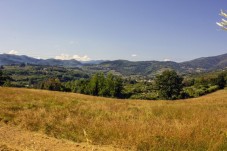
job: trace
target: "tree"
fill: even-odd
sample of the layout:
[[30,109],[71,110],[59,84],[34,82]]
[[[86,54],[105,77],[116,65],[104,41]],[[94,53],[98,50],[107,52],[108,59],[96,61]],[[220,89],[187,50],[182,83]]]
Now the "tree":
[[106,76],[105,77],[103,73],[97,73],[91,77],[89,84],[89,94],[96,96],[114,97],[118,97],[118,98],[122,97],[123,83],[122,79],[120,77],[109,74]]
[[114,97],[121,98],[122,96],[123,85],[123,81],[120,77],[116,76],[115,75],[114,82]]
[[220,73],[222,74],[219,74],[216,80],[216,84],[218,85],[220,89],[224,89],[224,88],[226,84],[225,78],[225,74],[224,73]]
[[99,73],[96,73],[95,76],[94,74],[90,80],[89,86],[90,90],[90,94],[96,96],[98,96],[99,92],[99,88],[100,90],[99,85]]
[[51,90],[56,91],[60,91],[62,87],[60,80],[57,78],[50,78],[46,80],[45,80],[42,82],[41,83],[39,87],[42,89]]
[[[222,18],[222,21],[220,22],[215,23],[223,29],[223,30],[227,30],[227,20],[226,20]],[[223,18],[227,18],[227,13],[222,10],[221,11],[220,16],[225,17]]]
[[165,70],[161,75],[157,75],[155,81],[155,83],[159,93],[159,97],[162,99],[172,100],[175,99],[179,98],[181,90],[182,90],[183,85],[182,80],[183,82],[183,78],[178,75],[177,74],[175,71],[171,70]]
[[106,76],[105,78],[104,73],[99,73],[98,80],[98,95],[101,96],[108,96],[107,91],[108,93],[108,90],[106,86],[107,85],[106,82]]
[[0,68],[0,86],[4,85],[4,84],[7,80],[7,83],[13,79],[7,75],[6,76]]
[[4,84],[4,79],[2,70],[0,70],[0,86]]
[[110,73],[109,73],[106,78],[106,91],[108,96],[110,97],[114,97],[121,98],[122,96],[123,85],[123,81],[121,77],[114,75]]

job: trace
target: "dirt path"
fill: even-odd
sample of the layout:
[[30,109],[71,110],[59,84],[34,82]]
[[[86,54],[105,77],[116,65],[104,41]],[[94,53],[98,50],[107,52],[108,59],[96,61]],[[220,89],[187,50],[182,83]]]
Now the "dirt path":
[[90,145],[86,143],[76,143],[66,140],[61,140],[44,135],[32,132],[25,131],[18,129],[19,128],[4,125],[0,125],[0,151],[93,151],[123,151],[120,149],[114,148],[110,146],[102,146]]

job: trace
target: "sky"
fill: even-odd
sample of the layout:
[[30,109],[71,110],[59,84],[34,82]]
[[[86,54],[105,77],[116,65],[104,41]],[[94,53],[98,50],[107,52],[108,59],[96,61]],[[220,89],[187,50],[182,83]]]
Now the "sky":
[[165,61],[169,60],[179,62],[186,61],[201,57],[213,56],[227,53],[227,32],[220,29],[215,23],[221,20],[220,9],[227,10],[227,0],[126,0],[0,0],[0,53],[7,53],[21,55],[26,55],[38,58],[75,59],[84,61],[89,60],[113,60],[122,59],[135,61],[150,60],[154,60]]

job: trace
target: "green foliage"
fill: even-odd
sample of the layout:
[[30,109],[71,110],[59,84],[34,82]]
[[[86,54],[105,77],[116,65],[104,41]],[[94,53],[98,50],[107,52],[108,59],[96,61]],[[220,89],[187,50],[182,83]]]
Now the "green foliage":
[[206,86],[200,85],[202,86],[197,87],[199,86],[195,87],[196,86],[186,87],[184,88],[184,92],[186,93],[188,97],[198,97],[206,94],[211,93],[219,89],[219,86],[218,85],[214,85]]
[[89,80],[84,79],[80,79],[80,80],[71,81],[64,83],[63,84],[65,88],[66,91],[77,92],[75,93],[89,94],[88,89]]
[[104,76],[99,74],[100,73],[97,73],[90,79],[89,88],[90,94],[95,95],[93,96],[98,96],[100,90],[100,86],[99,88],[101,81],[101,76]]
[[5,75],[1,69],[0,70],[0,86],[11,86],[10,81],[11,80],[12,80],[9,76]]
[[79,68],[75,67],[76,68],[68,68],[53,66],[46,66],[28,65],[24,66],[18,65],[14,65],[12,66],[4,66],[4,69],[1,70],[3,70],[5,75],[12,77],[12,78],[11,82],[13,86],[20,87],[25,87],[36,88],[38,84],[47,79],[51,77],[55,77],[59,79],[61,82],[65,82],[72,81],[80,79],[85,79],[89,78],[89,75],[84,71]]
[[182,82],[183,80],[183,78],[178,75],[177,74],[175,71],[171,70],[167,70],[162,73],[162,74],[157,76],[155,80],[156,85],[159,92],[159,97],[165,99],[171,100],[179,98],[179,96],[183,86]]
[[109,74],[106,76],[105,77],[104,73],[98,72],[100,73],[95,73],[91,78],[86,80],[84,79],[77,80],[68,82],[65,83],[64,86],[67,91],[69,91],[86,94],[97,96],[111,97],[115,97],[119,98],[123,97],[123,80],[118,76],[112,75],[114,74]]
[[4,82],[2,70],[0,70],[0,84],[1,86]]
[[[225,87],[227,82],[227,71],[218,70],[219,71],[184,75],[184,80],[173,71],[166,71],[154,78],[148,78],[151,74],[149,73],[142,73],[141,69],[149,64],[149,62],[140,62],[141,66],[136,68],[134,62],[120,61],[116,61],[110,66],[107,62],[102,64],[106,69],[99,69],[98,66],[93,66],[92,71],[89,67],[77,68],[79,67],[72,68],[68,68],[53,66],[48,66],[26,65],[0,66],[0,85],[10,87],[26,87],[62,91],[73,92],[91,95],[107,97],[139,99],[155,100],[160,99],[166,99],[170,100],[182,98],[183,99],[191,97],[196,97],[210,93]],[[130,76],[116,76],[125,71],[133,69],[133,72],[128,75]],[[114,68],[125,64],[129,64],[124,68],[119,68],[119,72],[114,69]],[[149,75],[149,76],[139,76],[133,73],[137,72],[143,75]],[[108,75],[108,70],[112,68],[113,65],[114,67],[112,71]],[[161,72],[158,69],[157,72]],[[98,71],[104,71],[102,72],[96,72]],[[148,69],[153,68],[153,66]]]
[[11,87],[12,85],[10,80],[8,79],[4,82],[3,86],[6,87]]
[[112,97],[118,97],[118,98],[122,97],[123,84],[123,80],[118,76],[114,76],[113,74],[108,74],[107,78],[106,79],[106,90],[108,95]]
[[62,86],[60,80],[57,78],[50,78],[46,80],[45,79],[42,83],[41,81],[39,88],[43,89],[56,91],[60,91]]
[[91,77],[89,84],[89,91],[91,95],[100,96],[112,97],[116,97],[118,98],[122,97],[123,84],[123,80],[119,77],[112,74],[108,74],[106,78],[103,73],[97,73]]
[[[226,83],[226,79],[227,73],[226,71],[222,72],[218,72],[220,71],[216,72],[208,73],[201,75],[200,75],[191,79],[189,79],[183,84],[185,85],[184,89],[184,93],[189,97],[198,97],[206,94],[211,93],[220,89],[222,89],[225,87]],[[194,84],[190,85],[189,83],[188,85],[188,81],[194,81]]]
[[99,72],[101,73],[97,73],[92,76],[89,83],[89,91],[91,95],[98,96],[110,96],[108,92],[109,87],[108,86],[108,82],[106,78],[103,73]]
[[220,89],[223,89],[225,87],[226,83],[225,76],[227,76],[223,73],[221,74],[219,74],[217,78],[216,82]]

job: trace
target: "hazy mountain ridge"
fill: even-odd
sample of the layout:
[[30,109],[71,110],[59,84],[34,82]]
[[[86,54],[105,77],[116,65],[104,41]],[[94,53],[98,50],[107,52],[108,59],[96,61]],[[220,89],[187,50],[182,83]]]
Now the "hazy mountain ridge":
[[219,69],[223,69],[227,68],[227,54],[209,57],[205,57],[196,59],[189,61],[179,63],[171,61],[136,61],[120,60],[108,61],[98,60],[94,60],[86,62],[82,62],[75,60],[71,60],[43,59],[38,59],[30,57],[24,55],[22,56],[6,54],[0,54],[0,65],[22,64],[23,63],[27,64],[42,65],[54,66],[73,67],[80,67],[87,71],[102,71],[106,72],[111,71],[127,76],[134,75],[147,76],[151,76],[161,72],[166,69],[173,69],[181,73],[192,73],[206,71],[210,71]]
[[112,61],[104,62],[96,66],[102,67],[109,68],[109,70],[114,70],[124,75],[142,75],[144,76],[151,75],[159,71],[160,70],[169,68],[173,69],[177,69],[180,68],[178,63],[174,62],[169,62],[171,61],[166,62],[156,61],[139,61],[135,62],[124,60],[114,60],[116,61]]
[[185,62],[181,63],[181,65],[191,68],[202,68],[207,70],[218,69],[227,67],[227,54],[224,54],[222,55],[207,57],[204,57],[200,58]]
[[71,67],[80,66],[82,65],[81,62],[80,62],[76,60],[65,60],[49,59],[38,59],[30,57],[24,55],[20,56],[18,55],[4,54],[0,54],[0,65],[4,65],[19,64],[25,63],[25,64],[42,65],[56,66],[60,66]]

